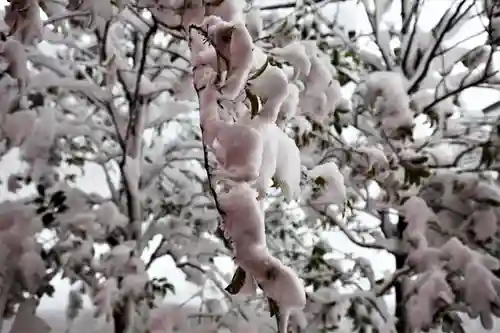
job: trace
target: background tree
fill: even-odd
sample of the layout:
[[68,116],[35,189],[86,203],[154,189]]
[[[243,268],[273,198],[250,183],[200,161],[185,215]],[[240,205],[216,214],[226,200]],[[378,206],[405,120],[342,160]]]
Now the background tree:
[[[343,117],[340,107],[329,121],[336,133],[347,132],[343,137],[348,143],[342,142],[326,128],[327,134],[320,138],[314,133],[315,148],[323,153],[316,163],[332,157],[341,164],[353,167],[344,179],[354,192],[349,199],[351,203],[359,202],[360,206],[351,205],[345,226],[338,218],[314,207],[327,223],[339,226],[357,245],[371,247],[385,246],[395,257],[397,273],[409,268],[414,271],[402,279],[386,280],[395,282],[396,328],[398,332],[409,332],[415,325],[423,329],[443,324],[445,329],[459,330],[460,326],[454,312],[446,311],[458,307],[464,310],[463,304],[440,304],[441,300],[428,300],[425,293],[413,295],[418,289],[406,285],[427,286],[436,294],[435,284],[441,284],[441,288],[453,288],[457,303],[468,302],[462,294],[464,286],[457,286],[450,276],[457,273],[457,268],[438,272],[437,280],[445,279],[449,286],[430,278],[424,270],[438,263],[428,263],[436,255],[449,260],[450,250],[434,249],[449,241],[448,246],[458,239],[471,249],[497,257],[497,217],[491,216],[489,229],[472,217],[477,209],[498,213],[494,199],[484,206],[477,203],[482,195],[477,193],[465,195],[459,184],[466,182],[486,188],[493,193],[497,193],[497,156],[490,147],[498,140],[494,124],[498,122],[498,115],[474,114],[462,106],[469,88],[475,87],[494,88],[497,75],[495,67],[495,6],[491,3],[480,4],[464,1],[454,1],[431,31],[422,31],[418,24],[426,18],[420,15],[424,2],[400,2],[399,6],[400,18],[393,23],[387,14],[394,2],[362,2],[372,29],[369,36],[339,31],[323,13],[316,11],[299,19],[311,24],[297,27],[302,37],[312,36],[326,49],[327,40],[338,43],[358,60],[356,69],[363,74],[358,77],[352,77],[352,62],[347,66],[338,62],[338,50],[329,51],[339,72],[339,82],[346,72],[350,79],[359,82],[353,97],[354,116]],[[380,230],[369,232],[370,244],[365,244],[350,231],[367,212],[380,222]],[[361,269],[365,276],[375,285],[380,282],[372,279],[373,269]],[[464,266],[458,270],[458,284],[464,284]],[[470,308],[464,307],[474,318],[479,314],[477,308],[469,304]],[[479,29],[467,31],[463,27],[472,22],[478,23]],[[486,328],[491,325],[485,311],[480,319]],[[379,71],[395,70],[405,74],[403,79],[398,75]],[[380,98],[388,88],[396,96]],[[495,313],[498,300],[494,295],[490,300]],[[371,195],[366,194],[374,182],[378,184]],[[348,131],[342,128],[343,118],[350,124]],[[411,322],[410,318],[427,318],[419,323]],[[355,166],[361,157],[365,165]],[[330,147],[330,152],[321,145],[321,141]],[[485,113],[496,110],[490,107],[485,109]],[[462,211],[463,207],[471,204],[468,211]],[[391,203],[385,207],[378,200]],[[392,216],[396,208],[397,222]],[[491,288],[487,294],[497,295]],[[456,247],[450,253],[460,252]],[[382,280],[383,290],[388,286]],[[405,127],[412,130],[405,134]],[[467,44],[473,38],[475,43]],[[373,146],[367,149],[367,143]]]
[[[0,223],[1,268],[0,311],[4,317],[16,315],[13,332],[45,330],[33,312],[42,296],[53,293],[52,279],[60,272],[74,283],[67,313],[69,326],[87,295],[92,301],[97,317],[106,319],[106,328],[117,332],[171,332],[174,326],[186,333],[191,329],[272,332],[281,320],[281,330],[313,332],[335,330],[345,305],[356,330],[407,333],[439,326],[456,332],[461,330],[461,311],[480,318],[484,327],[491,327],[491,314],[499,315],[498,244],[497,237],[500,197],[498,185],[499,141],[497,119],[483,114],[473,119],[463,100],[469,88],[497,89],[496,55],[497,21],[495,4],[455,0],[434,28],[426,32],[419,27],[424,1],[362,1],[372,31],[344,31],[327,12],[333,1],[260,6],[236,1],[9,1],[5,9],[1,54],[6,66],[1,79],[3,155],[18,153],[24,168],[5,180],[8,190],[22,194],[2,203]],[[200,313],[177,313],[161,306],[164,295],[174,291],[175,280],[150,278],[148,271],[158,259],[169,255],[190,281],[200,285]],[[331,231],[341,231],[356,245],[393,254],[397,269],[379,280],[371,262],[336,248],[324,236]],[[102,169],[107,181],[102,193],[87,193],[78,186],[79,173],[91,166]],[[234,256],[238,266],[231,277],[220,270],[219,258]],[[283,325],[284,312],[304,305],[300,295],[302,285],[306,292],[304,315],[294,310],[290,325]],[[265,294],[234,296],[255,279]],[[389,311],[384,296],[394,289],[396,307],[395,316]],[[398,7],[398,21],[390,23],[388,12]],[[468,30],[467,22],[479,22],[480,30]],[[265,245],[261,236],[265,210]],[[299,292],[295,298],[284,297],[292,290]],[[262,252],[243,252],[254,247]],[[186,314],[196,320],[181,320]],[[303,284],[295,284],[295,273]]]

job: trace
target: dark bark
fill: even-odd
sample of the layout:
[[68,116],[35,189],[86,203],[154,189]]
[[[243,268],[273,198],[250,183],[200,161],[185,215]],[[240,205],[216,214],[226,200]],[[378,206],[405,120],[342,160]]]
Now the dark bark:
[[[285,3],[281,3],[263,6],[260,7],[260,10],[265,11],[269,11],[281,9],[286,9],[295,8],[297,4],[296,5],[296,1],[292,1]],[[314,1],[310,1],[310,3],[315,4],[322,2],[319,0],[312,0]],[[334,0],[330,2],[332,3],[341,2],[347,1],[345,0]]]
[[[395,306],[396,328],[396,333],[409,333],[410,331],[408,325],[406,309],[403,302],[404,300],[404,285],[405,279],[401,278],[396,281],[394,285],[395,291]],[[402,240],[403,232],[406,226],[406,222],[403,216],[399,216],[397,226],[397,236],[399,240]],[[405,266],[405,263],[407,258],[407,254],[395,254],[395,260],[396,270],[401,269]]]
[[123,304],[115,306],[113,309],[113,317],[114,333],[125,333],[127,329],[128,325],[127,306],[127,300],[124,300]]

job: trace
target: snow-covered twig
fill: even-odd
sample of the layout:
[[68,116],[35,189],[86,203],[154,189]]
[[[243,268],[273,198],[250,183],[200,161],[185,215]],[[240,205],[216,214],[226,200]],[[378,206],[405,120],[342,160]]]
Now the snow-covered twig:
[[[135,192],[139,190],[139,180],[140,170],[131,170],[139,167],[139,159],[142,158],[141,150],[146,112],[143,102],[139,96],[139,91],[141,83],[146,67],[148,48],[149,43],[155,34],[158,26],[155,22],[144,37],[142,48],[142,54],[136,79],[135,90],[129,99],[129,121],[125,138],[126,145],[126,149],[123,160],[120,164],[120,168],[122,173],[124,188],[127,199],[127,208],[130,221],[129,237],[136,240],[140,237],[141,214],[140,200],[138,197],[139,193]],[[136,164],[132,167],[131,163]]]
[[357,238],[343,223],[323,209],[313,202],[309,202],[309,206],[322,217],[328,219],[329,222],[338,227],[345,234],[348,239],[356,245],[361,247],[387,251],[391,253],[397,253],[398,250],[376,242],[367,243],[359,240]]

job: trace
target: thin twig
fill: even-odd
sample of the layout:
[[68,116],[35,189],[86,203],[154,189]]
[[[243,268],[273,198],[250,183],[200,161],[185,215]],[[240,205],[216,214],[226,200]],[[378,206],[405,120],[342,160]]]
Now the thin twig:
[[[226,214],[222,209],[219,202],[217,194],[212,182],[212,175],[210,169],[209,163],[208,150],[205,141],[203,126],[199,125],[202,133],[202,139],[204,162],[204,167],[206,171],[207,175],[207,181],[210,192],[214,200],[215,206],[222,220],[225,218]],[[219,223],[218,227],[216,231],[216,236],[222,240],[226,248],[232,249],[231,241],[225,237],[224,232],[220,223]]]
[[[205,170],[207,174],[207,181],[209,189],[214,201],[217,210],[222,220],[224,219],[226,214],[221,207],[218,198],[217,193],[214,187],[212,182],[213,178],[210,169],[208,151],[205,139],[205,134],[204,129],[202,124],[200,122],[201,137],[203,150],[204,166]],[[222,58],[225,62],[227,66],[226,68],[229,68],[229,61],[222,55],[218,52],[214,44],[204,30],[197,26],[192,25],[189,27],[189,31],[194,30],[201,34],[205,39],[212,44],[214,48],[218,57]],[[226,248],[232,249],[231,242],[225,237],[224,232],[222,228],[222,223],[219,223],[215,235],[222,240]],[[194,87],[198,97],[198,100],[200,100],[200,91],[205,87],[198,87]],[[189,41],[191,44],[191,35],[189,32]],[[197,69],[193,68],[193,73]]]

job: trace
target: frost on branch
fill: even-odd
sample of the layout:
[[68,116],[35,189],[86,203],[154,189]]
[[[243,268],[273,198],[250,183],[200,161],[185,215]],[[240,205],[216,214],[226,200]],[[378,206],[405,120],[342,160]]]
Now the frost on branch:
[[[287,96],[289,83],[286,75],[280,68],[266,64],[253,81],[251,70],[256,67],[255,46],[244,23],[238,14],[227,19],[227,11],[233,2],[225,0],[220,8],[209,12],[201,24],[189,28],[196,35],[191,37],[191,49],[194,68],[194,85],[200,100],[200,116],[205,144],[214,150],[218,163],[214,174],[228,191],[220,190],[215,199],[219,205],[223,220],[222,225],[226,235],[232,242],[236,262],[245,282],[233,292],[254,290],[258,285],[279,308],[278,325],[280,332],[286,332],[290,315],[297,310],[301,310],[305,304],[305,291],[302,283],[294,271],[275,258],[268,249],[266,243],[264,213],[262,203],[273,177],[282,184],[283,193],[290,199],[297,197],[300,187],[300,156],[297,147],[276,124],[281,107]],[[250,99],[251,111],[244,105],[236,106],[245,94]],[[232,109],[236,111],[239,117],[232,121],[226,115]],[[263,106],[253,104],[251,98],[258,98]],[[199,34],[206,39],[206,44],[200,44]],[[227,107],[227,100],[234,101],[235,105]],[[207,75],[213,79],[206,80]]]
[[13,0],[6,6],[4,21],[10,29],[10,34],[21,43],[26,44],[31,44],[40,41],[43,35],[43,27],[40,12],[39,0]]
[[2,128],[4,136],[8,141],[8,146],[14,147],[18,147],[22,145],[24,141],[28,138],[34,129],[36,121],[36,115],[34,111],[28,110],[23,110],[15,113],[6,115],[3,124]]
[[405,137],[412,133],[414,125],[414,115],[410,107],[410,98],[407,92],[408,84],[405,79],[400,73],[394,72],[374,72],[367,75],[364,82],[358,88],[360,91],[363,106],[372,112],[373,116],[377,123],[388,137],[392,138]]
[[322,202],[326,202],[333,203],[339,205],[345,204],[346,196],[346,191],[344,181],[344,177],[338,167],[334,162],[329,162],[324,164],[316,166],[314,169],[310,171],[309,175],[314,181],[318,185],[323,188],[322,192],[320,196],[316,201]]
[[[1,305],[4,312],[1,317],[8,316],[14,305],[24,299],[23,295],[33,295],[40,294],[47,282],[44,278],[46,273],[46,266],[40,244],[35,241],[34,237],[42,228],[42,223],[36,214],[33,206],[6,201],[0,205],[0,246],[1,250],[0,259],[0,271],[2,291]],[[34,312],[23,313],[24,305],[23,303],[18,311],[13,325],[16,332],[20,332],[24,329],[31,331],[35,328],[29,325],[34,324],[32,320],[40,324],[42,321],[38,317],[34,316]],[[45,324],[40,327],[40,332],[44,332]],[[37,299],[33,299],[34,303],[35,308]],[[25,302],[31,302],[27,298]]]
[[18,40],[10,38],[0,44],[0,54],[4,59],[7,62],[8,66],[5,70],[12,78],[16,79],[18,83],[18,87],[21,93],[24,93],[24,89],[27,83],[28,77],[27,60],[28,62],[25,46],[20,42]]
[[250,127],[238,124],[228,124],[220,122],[217,127],[216,141],[213,143],[216,156],[221,167],[217,174],[238,181],[253,181],[258,177],[260,166],[262,162],[263,141],[261,135],[254,129]]

